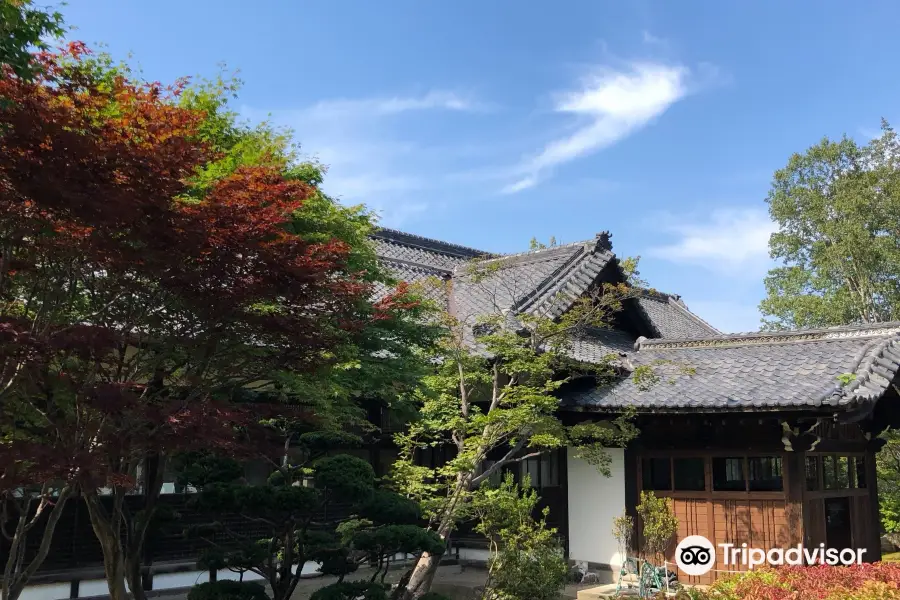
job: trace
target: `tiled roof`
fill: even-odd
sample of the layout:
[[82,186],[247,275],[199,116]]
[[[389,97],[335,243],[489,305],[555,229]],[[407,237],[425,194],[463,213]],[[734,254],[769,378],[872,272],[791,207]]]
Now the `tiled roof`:
[[[640,410],[691,410],[719,411],[846,407],[883,395],[900,368],[900,323],[775,333],[724,335],[687,309],[679,297],[647,290],[630,302],[654,339],[639,338],[636,344],[631,334],[616,329],[592,330],[572,342],[570,354],[579,361],[598,362],[610,354],[626,354],[629,367],[651,366],[656,382],[635,382],[630,376],[614,384],[566,395],[565,405],[580,410],[617,410],[630,405]],[[436,291],[452,313],[472,327],[480,316],[504,312],[513,323],[521,313],[558,317],[594,285],[605,268],[618,266],[610,246],[608,233],[600,234],[593,240],[500,257],[483,251],[384,228],[372,236],[380,259],[399,279],[414,282],[433,277],[451,281],[449,298]],[[476,283],[469,268],[483,269],[488,276]]]
[[722,333],[690,311],[681,299],[677,296],[649,291],[636,298],[635,302],[660,338],[699,338],[719,335]]
[[[900,321],[886,324],[774,333],[747,334],[687,340],[638,339],[639,351],[629,356],[634,366],[650,365],[658,381],[639,384],[630,377],[610,386],[603,386],[567,397],[566,405],[583,409],[618,409],[626,406],[652,410],[685,409],[721,410],[738,409],[773,409],[847,407],[859,402],[878,398],[885,392],[900,368]],[[843,383],[839,377],[849,379],[849,383]]]
[[[384,266],[390,269],[396,279],[412,283],[417,283],[433,277],[446,280],[452,276],[453,269],[467,263],[476,257],[490,257],[489,253],[479,250],[394,230],[381,228],[371,236],[376,252]],[[443,289],[425,288],[434,301],[447,303]],[[375,292],[376,297],[381,297],[389,291],[383,286],[379,285]]]
[[475,274],[459,266],[454,272],[454,289],[450,308],[457,318],[465,322],[484,315],[503,312],[536,314],[554,318],[566,311],[594,282],[600,272],[613,257],[612,253],[593,242],[582,242],[477,262],[476,272],[486,276],[475,282]]
[[632,351],[634,344],[634,338],[626,332],[613,329],[601,329],[589,331],[572,341],[569,355],[576,360],[588,363],[599,363],[611,354],[620,356]]
[[390,261],[434,268],[449,273],[456,267],[474,258],[491,256],[488,252],[402,232],[395,230],[381,228],[371,236],[376,247],[376,251],[379,256]]
[[[379,257],[398,279],[414,283],[433,277],[452,281],[450,297],[445,296],[443,289],[433,290],[434,299],[446,304],[451,313],[472,328],[480,317],[505,312],[513,323],[520,313],[556,318],[566,311],[597,282],[599,276],[607,267],[618,268],[618,263],[612,251],[609,232],[601,232],[591,240],[509,255],[494,255],[484,251],[389,229],[380,229],[372,237]],[[630,301],[655,337],[706,337],[720,333],[689,311],[677,297],[647,290],[641,297]],[[618,353],[633,342],[633,336],[620,331],[609,331],[594,339],[594,334],[587,335],[575,344],[574,354],[585,359],[600,360],[612,348]],[[488,275],[476,282],[473,277],[473,267]],[[376,292],[383,295],[388,290],[380,289]]]

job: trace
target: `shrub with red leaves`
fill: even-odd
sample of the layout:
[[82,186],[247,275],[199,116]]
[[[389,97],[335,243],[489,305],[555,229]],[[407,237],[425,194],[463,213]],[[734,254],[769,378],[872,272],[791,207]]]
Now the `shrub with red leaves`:
[[830,566],[824,565],[766,568],[747,572],[722,579],[705,591],[697,589],[680,592],[678,598],[698,600],[877,600],[900,599],[900,564],[880,562],[848,566]]

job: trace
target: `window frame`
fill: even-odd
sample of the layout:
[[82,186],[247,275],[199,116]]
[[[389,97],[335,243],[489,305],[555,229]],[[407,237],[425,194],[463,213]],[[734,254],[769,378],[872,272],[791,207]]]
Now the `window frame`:
[[[652,450],[650,451],[641,451],[637,458],[636,472],[639,491],[653,491],[657,496],[690,499],[702,498],[721,499],[745,499],[749,497],[762,500],[784,500],[787,494],[788,482],[784,474],[784,466],[790,453],[773,451],[719,450],[710,451],[686,450]],[[674,471],[674,458],[700,458],[704,459],[705,491],[649,490],[643,487],[643,465],[645,460],[656,458],[669,459],[670,468]],[[782,467],[782,489],[775,491],[749,491],[749,473],[748,460],[748,458],[780,458]],[[713,481],[712,464],[714,458],[741,458],[746,490],[738,491],[713,490]],[[671,474],[671,484],[674,488],[674,473]]]
[[[804,484],[804,492],[806,498],[823,498],[849,496],[863,496],[869,494],[868,482],[870,473],[868,463],[871,459],[866,451],[819,451],[806,453],[806,458],[818,458],[818,484],[816,490],[809,490]],[[825,488],[825,463],[827,457],[846,458],[848,463],[848,488]],[[857,470],[852,466],[861,458],[863,466],[867,487],[858,488]]]
[[[558,488],[563,485],[560,475],[560,454],[558,449],[553,449],[543,453],[523,460],[518,463],[517,474],[517,482],[523,481],[525,474],[529,472],[528,463],[536,463],[537,483],[532,478],[531,485],[532,489],[539,490],[545,489]],[[555,466],[551,467],[553,471],[555,482],[551,485],[544,482],[544,461]]]

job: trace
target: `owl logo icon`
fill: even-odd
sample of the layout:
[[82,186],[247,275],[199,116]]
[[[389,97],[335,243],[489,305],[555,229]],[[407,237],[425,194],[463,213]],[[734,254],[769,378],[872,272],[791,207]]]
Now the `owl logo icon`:
[[700,576],[706,574],[713,568],[715,561],[715,547],[706,537],[697,535],[693,535],[685,538],[677,545],[675,553],[676,562],[680,570],[690,576]]

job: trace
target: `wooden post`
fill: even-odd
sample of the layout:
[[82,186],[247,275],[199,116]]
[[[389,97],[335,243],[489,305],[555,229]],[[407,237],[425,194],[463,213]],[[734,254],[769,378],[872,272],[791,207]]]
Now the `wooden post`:
[[560,509],[562,513],[560,520],[560,531],[564,540],[564,547],[565,557],[569,556],[569,534],[568,485],[568,447],[563,447],[558,452],[558,462],[557,466],[559,475],[558,482],[561,488],[561,494],[562,500]]
[[783,478],[786,504],[785,509],[788,530],[785,541],[792,547],[805,542],[805,535],[803,501],[805,486],[805,452],[792,451],[783,453]]
[[639,524],[636,508],[640,501],[640,466],[637,451],[630,447],[625,447],[624,452],[625,506],[626,512],[632,519],[634,526],[632,533],[631,548],[626,549],[627,552],[635,554],[639,547]]
[[870,546],[866,558],[867,562],[875,562],[881,560],[881,526],[877,482],[876,459],[876,453],[870,449],[865,453],[865,461],[866,483],[870,505],[871,514],[870,518],[871,522]]

